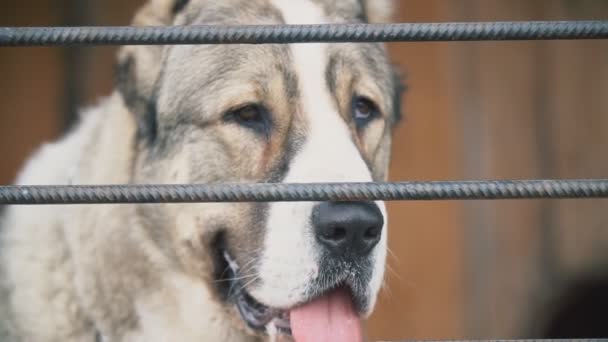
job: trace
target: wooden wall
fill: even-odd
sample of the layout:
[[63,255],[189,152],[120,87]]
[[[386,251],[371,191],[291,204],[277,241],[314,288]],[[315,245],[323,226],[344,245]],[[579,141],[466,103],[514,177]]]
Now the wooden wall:
[[[393,59],[407,74],[408,92],[405,97],[405,120],[396,132],[391,169],[391,180],[450,180],[470,178],[608,177],[608,114],[608,41],[561,41],[555,42],[415,43],[389,44]],[[550,302],[583,270],[601,271],[608,257],[607,201],[584,201],[406,202],[389,203],[390,269],[377,311],[367,327],[372,338],[385,340],[410,339],[503,338],[540,335]],[[109,93],[112,86],[113,47],[89,47],[81,50],[53,48],[1,48],[0,58],[0,184],[10,183],[25,157],[40,143],[58,136],[65,125],[66,116],[72,115],[74,102],[84,106]],[[481,20],[590,19],[608,17],[608,3],[601,0],[453,0],[399,0],[399,21],[415,22]],[[106,25],[127,24],[139,0],[61,0],[4,0],[0,6],[0,26],[85,24]]]
[[[608,104],[603,94],[608,85],[608,41],[554,41],[550,42],[474,43],[457,45],[452,56],[452,87],[457,90],[455,107],[464,125],[460,125],[463,147],[464,172],[467,178],[573,178],[606,177],[608,173],[608,159],[600,157],[608,147],[607,122]],[[603,211],[607,203],[603,201],[534,201],[466,202],[464,214],[464,265],[465,331],[474,337],[528,336],[541,333],[546,315],[556,296],[585,270],[600,271],[606,257],[608,215]],[[497,1],[467,0],[451,10],[463,20],[528,20],[605,19],[608,13],[608,3],[600,1]]]
[[[9,183],[14,177],[17,168],[23,161],[24,157],[28,154],[43,140],[55,137],[62,123],[57,120],[63,99],[63,53],[61,49],[51,48],[0,48],[0,119],[0,153],[2,160],[0,164],[0,182],[4,184]],[[0,5],[0,25],[6,26],[19,25],[60,25],[62,21],[62,13],[51,1],[38,3],[34,6],[25,6],[22,1],[4,1]]]

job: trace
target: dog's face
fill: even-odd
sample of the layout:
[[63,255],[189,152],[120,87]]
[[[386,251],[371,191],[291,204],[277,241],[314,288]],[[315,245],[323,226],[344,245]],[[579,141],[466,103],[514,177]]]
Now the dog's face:
[[[138,120],[138,156],[134,169],[134,181],[144,183],[275,182],[360,182],[385,180],[387,174],[391,131],[399,116],[399,85],[381,44],[293,44],[289,45],[201,45],[124,47],[120,54],[119,85],[126,103]],[[370,313],[382,282],[386,252],[386,216],[383,202],[332,203],[281,202],[264,203],[210,204],[143,206],[139,209],[151,239],[176,266],[207,282],[225,305],[227,312],[252,330],[276,329],[289,333],[289,318],[306,321],[319,310],[313,307],[338,301],[362,317]],[[309,24],[365,21],[378,15],[378,1],[280,0],[179,1],[160,0],[151,2],[136,16],[135,25],[248,24]]]

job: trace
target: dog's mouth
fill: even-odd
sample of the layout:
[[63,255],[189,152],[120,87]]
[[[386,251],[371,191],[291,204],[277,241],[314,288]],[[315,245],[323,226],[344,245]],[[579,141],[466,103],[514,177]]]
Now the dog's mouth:
[[239,268],[236,262],[225,249],[220,251],[226,266],[224,278],[218,280],[228,282],[224,286],[228,285],[228,298],[232,298],[244,322],[251,328],[257,331],[266,331],[270,333],[276,333],[288,335],[292,335],[289,315],[289,311],[271,308],[260,303],[253,298],[245,289],[240,279],[243,279],[239,271]]
[[244,278],[237,263],[221,243],[216,251],[218,269],[222,270],[220,275],[216,275],[216,283],[220,292],[227,301],[235,305],[242,319],[251,330],[274,336],[280,335],[296,339],[298,341],[308,341],[323,340],[325,334],[328,340],[339,341],[352,341],[361,340],[362,334],[360,324],[360,302],[352,294],[349,286],[339,285],[315,295],[307,302],[289,309],[280,309],[268,307],[255,299],[246,291]]

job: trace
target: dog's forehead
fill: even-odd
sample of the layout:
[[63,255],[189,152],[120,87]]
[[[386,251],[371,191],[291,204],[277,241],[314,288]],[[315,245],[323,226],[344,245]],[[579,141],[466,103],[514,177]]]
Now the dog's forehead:
[[[300,95],[301,81],[311,71],[301,69],[302,63],[309,65],[323,53],[322,63],[316,63],[313,69],[322,71],[329,92],[334,92],[336,78],[345,77],[364,79],[367,84],[383,94],[376,98],[389,113],[392,109],[391,97],[393,82],[392,72],[386,53],[380,44],[347,44],[324,44],[323,49],[316,49],[311,59],[295,61],[296,55],[294,51],[298,44],[290,45],[190,45],[169,47],[163,74],[159,96],[159,109],[177,119],[174,115],[208,115],[240,104],[230,102],[247,93],[257,93],[239,101],[246,102],[264,101],[264,96],[292,103]],[[354,15],[362,10],[361,1],[352,0],[336,1],[314,0],[299,0],[295,2],[283,0],[226,0],[194,2],[177,22],[183,24],[213,24],[281,24],[330,22],[338,20],[335,16]],[[273,83],[282,86],[282,94],[269,90],[269,85]],[[213,94],[222,94],[221,99]],[[215,105],[224,108],[209,108]]]
[[212,1],[202,0],[204,1],[194,1],[177,19],[177,24],[186,25],[209,24],[221,25],[240,24],[283,24],[281,13],[267,0],[234,0]]
[[[230,0],[216,1],[200,0],[196,1],[183,12],[181,24],[217,24],[242,23],[254,23],[279,24],[284,23],[283,16],[283,11],[271,0]],[[294,0],[294,4],[301,2],[309,2],[319,7],[328,18],[338,19],[340,21],[360,21],[365,20],[365,7],[362,0]]]
[[365,7],[363,4],[363,0],[343,0],[339,1],[327,0],[309,0],[324,10],[325,14],[329,17],[340,18],[351,21],[365,21]]

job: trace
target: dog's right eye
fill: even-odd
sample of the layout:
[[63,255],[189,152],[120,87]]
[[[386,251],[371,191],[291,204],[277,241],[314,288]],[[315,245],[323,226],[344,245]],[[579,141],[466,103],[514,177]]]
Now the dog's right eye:
[[266,135],[270,134],[271,122],[270,115],[266,108],[257,104],[250,104],[229,111],[225,114],[224,119],[229,122],[233,122],[253,130],[259,133]]

